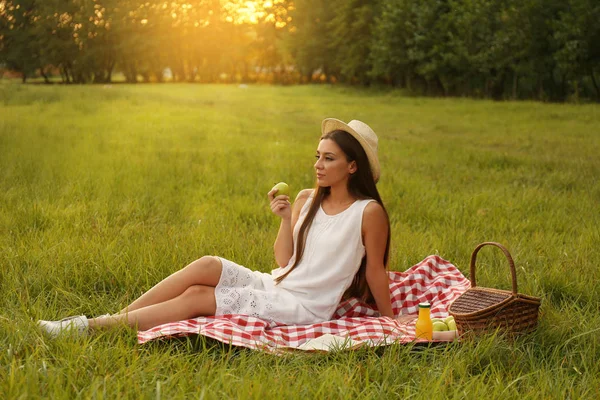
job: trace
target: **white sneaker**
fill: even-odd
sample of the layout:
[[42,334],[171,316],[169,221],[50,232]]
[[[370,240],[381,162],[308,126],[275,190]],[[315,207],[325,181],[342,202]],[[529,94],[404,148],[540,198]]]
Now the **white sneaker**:
[[39,320],[37,323],[43,331],[53,338],[55,338],[62,334],[70,332],[79,335],[83,335],[87,333],[89,326],[87,317],[81,316],[68,317],[58,321],[49,321]]

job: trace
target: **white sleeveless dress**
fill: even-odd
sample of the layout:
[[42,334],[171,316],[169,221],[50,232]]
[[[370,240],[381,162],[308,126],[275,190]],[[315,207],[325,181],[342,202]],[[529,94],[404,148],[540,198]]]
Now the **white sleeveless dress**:
[[292,272],[277,285],[274,279],[286,273],[296,260],[295,247],[300,227],[313,200],[312,193],[302,208],[293,233],[294,253],[287,266],[275,269],[268,273],[254,271],[221,257],[223,271],[215,292],[217,306],[215,315],[242,314],[264,319],[276,324],[293,325],[311,324],[330,320],[345,291],[351,284],[358,270],[365,251],[361,233],[363,212],[368,203],[375,200],[371,199],[355,201],[349,208],[335,215],[327,215],[320,206],[307,235],[303,256],[300,262]]

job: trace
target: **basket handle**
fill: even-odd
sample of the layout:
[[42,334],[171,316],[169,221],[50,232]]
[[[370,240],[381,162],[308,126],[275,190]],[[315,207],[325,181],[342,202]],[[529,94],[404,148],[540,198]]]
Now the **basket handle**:
[[496,242],[485,242],[478,245],[473,252],[471,256],[470,265],[470,279],[472,287],[476,287],[475,265],[477,254],[481,248],[487,245],[495,246],[501,249],[505,255],[508,260],[511,272],[512,278],[512,291],[515,296],[518,294],[517,287],[517,283],[515,267],[514,262],[510,254],[506,248],[502,245]]

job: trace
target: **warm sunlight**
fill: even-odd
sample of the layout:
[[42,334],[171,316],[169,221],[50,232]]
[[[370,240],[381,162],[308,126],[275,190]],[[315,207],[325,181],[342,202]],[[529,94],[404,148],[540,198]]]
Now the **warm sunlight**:
[[285,2],[285,0],[261,1],[248,1],[240,0],[238,1],[229,1],[224,4],[224,7],[228,14],[229,14],[226,19],[230,22],[238,24],[246,23],[255,24],[261,21],[266,21],[275,22],[276,28],[283,28],[289,21],[285,18],[282,19],[281,17],[274,7]]
[[264,10],[265,3],[269,3],[269,7],[272,2],[244,1],[242,2],[230,2],[226,6],[228,10],[231,14],[230,16],[232,20],[236,23],[251,23],[256,24],[261,19],[265,16],[266,12]]
[[[271,23],[277,28],[283,28],[290,23],[291,19],[289,12],[294,9],[292,0],[284,0],[251,1],[243,0],[217,0],[209,2],[196,2],[188,0],[180,0],[178,1],[167,1],[141,4],[139,8],[128,11],[128,15],[132,22],[147,25],[151,24],[157,14],[170,15],[173,26],[190,24],[196,27],[209,25],[214,16],[220,15],[223,20],[237,25],[244,24],[258,24],[262,22]],[[94,14],[91,20],[96,25],[105,25],[103,15],[106,10],[101,4],[94,4]],[[4,2],[0,0],[0,6]]]

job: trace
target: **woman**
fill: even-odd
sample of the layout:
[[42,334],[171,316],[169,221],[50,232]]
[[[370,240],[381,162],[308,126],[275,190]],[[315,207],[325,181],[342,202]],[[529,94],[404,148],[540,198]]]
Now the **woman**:
[[53,336],[72,330],[82,333],[92,329],[124,324],[143,330],[162,324],[202,316],[233,314],[244,314],[268,320],[275,324],[309,324],[330,320],[343,296],[357,296],[368,302],[374,302],[382,316],[393,318],[386,268],[390,244],[389,219],[376,187],[380,174],[380,167],[377,155],[378,139],[372,129],[362,122],[355,120],[347,123],[329,117],[322,122],[322,135],[317,148],[315,165],[317,188],[301,190],[292,207],[287,196],[277,194],[275,188],[268,193],[272,212],[282,219],[274,247],[275,258],[279,267],[269,274],[251,270],[220,257],[204,256],[163,280],[117,314],[88,319],[84,316],[71,317],[60,321],[38,321],[43,330]]

